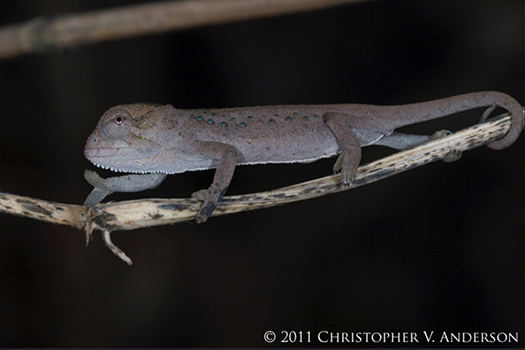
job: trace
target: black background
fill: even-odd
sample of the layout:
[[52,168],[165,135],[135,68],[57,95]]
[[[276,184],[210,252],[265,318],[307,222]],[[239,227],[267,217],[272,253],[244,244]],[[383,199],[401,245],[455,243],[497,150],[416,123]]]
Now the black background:
[[[483,147],[466,153],[458,162],[447,164],[439,162],[347,192],[283,206],[210,219],[205,225],[192,222],[113,234],[113,241],[135,261],[130,268],[105,248],[99,234],[86,250],[82,231],[0,214],[0,347],[97,347],[266,346],[262,334],[271,329],[281,338],[281,331],[419,332],[419,344],[321,344],[315,340],[302,346],[459,346],[475,344],[425,344],[421,331],[519,332],[520,344],[487,344],[493,346],[523,345],[524,313],[524,138],[502,152]],[[422,101],[478,90],[504,91],[524,103],[524,3],[520,0],[409,0],[405,1],[371,1],[312,12],[176,32],[0,60],[0,190],[65,203],[82,203],[91,189],[83,178],[83,170],[95,168],[83,157],[84,142],[103,112],[114,104],[138,102],[170,103],[181,108],[220,107],[277,104],[361,103],[398,104]],[[331,174],[333,158],[311,164],[238,167],[228,194],[239,194],[272,189]],[[135,3],[131,1],[6,1],[1,4],[0,23],[5,25],[43,16],[49,17]],[[185,197],[211,183],[213,171],[172,175],[155,191],[111,196],[111,200],[151,197]],[[411,132],[430,133],[443,128],[457,130],[476,123],[482,111],[478,110],[404,129]],[[391,153],[389,149],[366,147],[363,163]],[[269,346],[290,346],[277,341]]]

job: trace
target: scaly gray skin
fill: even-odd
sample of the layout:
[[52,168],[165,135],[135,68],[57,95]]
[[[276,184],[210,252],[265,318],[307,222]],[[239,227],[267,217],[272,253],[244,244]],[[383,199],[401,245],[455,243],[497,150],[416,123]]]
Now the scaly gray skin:
[[510,146],[519,136],[524,125],[522,108],[518,102],[508,95],[497,92],[475,92],[426,102],[394,106],[381,106],[357,104],[272,106],[217,109],[180,110],[170,105],[136,104],[114,106],[106,112],[87,141],[84,154],[95,165],[115,171],[145,174],[104,179],[88,174],[86,178],[95,188],[84,204],[91,206],[95,205],[112,192],[132,192],[156,187],[169,174],[217,168],[210,188],[195,192],[192,196],[204,202],[196,217],[197,222],[203,222],[207,220],[226,191],[234,172],[235,166],[240,164],[305,163],[339,154],[333,171],[340,171],[343,183],[349,185],[354,179],[361,157],[361,146],[380,145],[398,149],[408,149],[430,140],[433,136],[410,135],[393,132],[396,128],[446,116],[459,112],[480,107],[489,107],[481,119],[485,120],[497,105],[508,110],[512,116],[512,124],[508,133],[501,139],[488,144],[490,148],[499,150]]

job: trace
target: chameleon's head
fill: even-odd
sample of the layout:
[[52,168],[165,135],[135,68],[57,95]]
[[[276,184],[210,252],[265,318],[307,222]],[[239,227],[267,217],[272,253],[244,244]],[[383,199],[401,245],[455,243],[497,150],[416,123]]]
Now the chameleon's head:
[[157,121],[161,107],[151,104],[135,104],[131,105],[121,105],[113,107],[106,112],[99,121],[95,129],[87,140],[84,152],[85,157],[94,164],[100,167],[115,171],[132,172],[155,172],[159,162],[158,143],[153,141],[158,128],[154,127]]

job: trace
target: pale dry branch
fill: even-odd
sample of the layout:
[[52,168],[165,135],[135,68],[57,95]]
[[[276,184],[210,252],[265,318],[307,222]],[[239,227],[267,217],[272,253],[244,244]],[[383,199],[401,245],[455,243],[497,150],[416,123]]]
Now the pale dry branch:
[[137,5],[71,15],[65,15],[47,19],[37,18],[24,23],[13,25],[0,29],[0,58],[4,58],[28,53],[39,52],[51,49],[58,49],[96,42],[121,39],[135,36],[230,22],[246,20],[312,10],[366,0],[184,0],[178,1],[153,2]]
[[[508,132],[511,124],[511,117],[506,114],[450,135],[427,143],[412,149],[400,152],[359,167],[354,184],[348,187],[343,185],[339,175],[333,175],[271,191],[225,197],[211,216],[230,214],[257,209],[270,207],[326,195],[347,190],[380,180],[405,171],[439,160],[447,160],[453,150],[463,152],[483,145],[500,138]],[[110,233],[117,230],[126,230],[170,224],[194,219],[201,202],[191,198],[177,199],[144,199],[128,201],[103,203],[89,209],[84,206],[58,203],[3,193],[0,193],[0,212],[28,217],[52,223],[72,226],[85,231],[87,244],[94,229],[102,230],[104,242],[116,255],[129,264],[133,263],[122,251],[111,242]]]
[[80,229],[85,228],[85,217],[87,210],[85,206],[81,205],[65,204],[12,194],[0,192],[0,212],[8,214],[16,215],[51,223],[71,226]]

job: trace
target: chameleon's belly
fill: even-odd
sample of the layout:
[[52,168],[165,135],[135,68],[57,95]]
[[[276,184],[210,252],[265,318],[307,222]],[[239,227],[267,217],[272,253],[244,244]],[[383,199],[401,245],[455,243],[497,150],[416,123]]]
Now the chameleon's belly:
[[332,157],[338,153],[338,148],[335,138],[329,129],[324,133],[317,133],[305,131],[301,132],[289,134],[287,138],[273,139],[267,135],[259,135],[252,138],[247,138],[242,142],[231,142],[238,152],[238,164],[245,164],[284,163],[305,163],[314,161],[323,158]]

